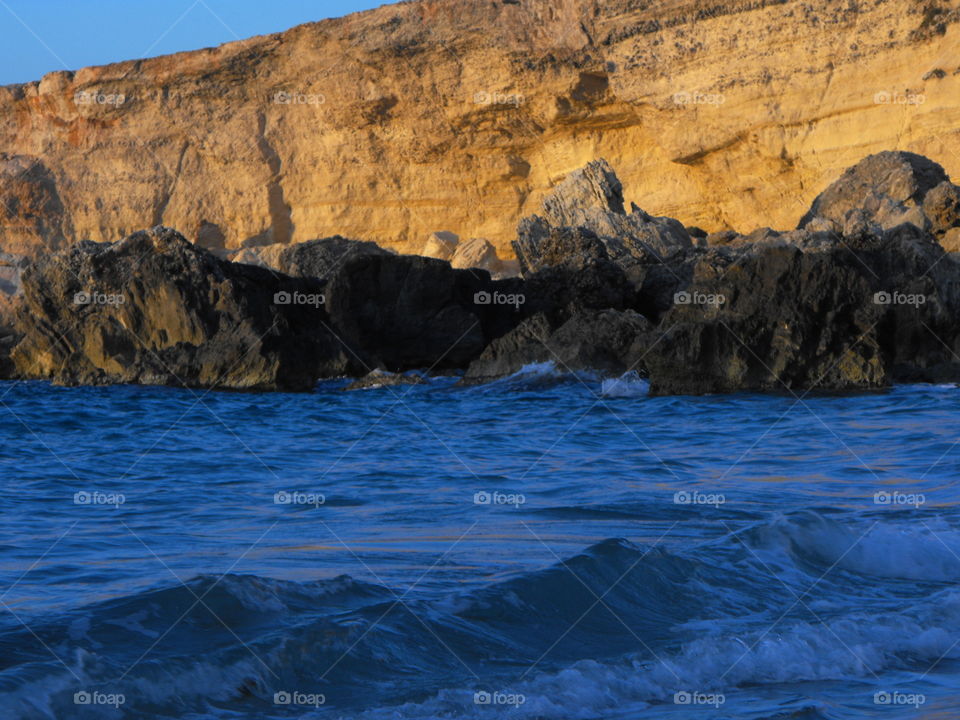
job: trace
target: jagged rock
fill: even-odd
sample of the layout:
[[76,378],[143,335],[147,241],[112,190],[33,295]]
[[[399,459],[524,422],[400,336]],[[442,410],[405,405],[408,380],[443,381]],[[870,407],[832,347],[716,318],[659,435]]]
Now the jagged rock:
[[419,255],[450,261],[458,249],[459,241],[459,237],[454,233],[447,231],[432,232]]
[[309,390],[319,376],[341,374],[350,370],[350,360],[324,326],[327,315],[321,303],[303,304],[288,301],[292,296],[320,298],[322,287],[318,281],[291,278],[260,268],[226,262],[197,247],[171,229],[158,227],[131,235],[115,244],[81,243],[64,251],[36,259],[23,275],[23,307],[17,324],[23,337],[11,353],[18,375],[27,378],[47,378],[66,384],[138,383],[255,390]]
[[605,245],[610,258],[626,269],[638,263],[658,262],[679,251],[690,249],[695,244],[683,224],[673,218],[653,217],[634,204],[629,215],[624,212],[621,183],[605,160],[599,160],[575,172],[554,189],[542,202],[544,216],[535,215],[522,219],[518,226],[518,237],[513,246],[522,272],[537,266],[537,247],[550,233],[551,229],[577,227],[596,235]]
[[960,186],[955,185],[948,181],[944,181],[929,191],[923,199],[923,211],[931,224],[931,231],[941,237],[953,228],[960,227]]
[[539,313],[528,318],[515,329],[490,344],[479,358],[472,363],[465,374],[465,381],[481,381],[511,375],[531,363],[553,362],[562,371],[595,370],[611,376],[618,376],[629,370],[647,370],[642,364],[644,352],[651,343],[652,323],[635,311],[597,310],[577,311],[559,326],[554,326],[545,314]]
[[778,391],[871,389],[902,381],[943,381],[960,379],[960,326],[955,319],[960,308],[960,265],[926,232],[908,223],[876,235],[869,232],[844,238],[842,244],[813,233],[802,243],[783,242],[718,249],[698,256],[690,284],[681,291],[673,308],[665,315],[658,329],[664,336],[647,358],[653,394],[724,392],[739,390]]
[[393,257],[392,253],[379,247],[374,242],[351,240],[338,235],[328,238],[313,240],[288,246],[280,253],[277,264],[279,270],[293,276],[326,279],[334,278],[342,267],[356,259],[366,257]]
[[425,384],[426,381],[420,376],[415,374],[406,374],[392,373],[378,369],[374,369],[365,376],[354,381],[342,389],[346,391],[376,389],[388,387]]
[[924,199],[929,191],[949,179],[941,166],[925,157],[913,153],[898,151],[886,151],[869,156],[844,172],[842,176],[817,197],[809,210],[800,221],[800,228],[825,229],[823,221],[833,221],[836,230],[842,229],[849,213],[853,211],[865,213],[869,219],[885,230],[904,223],[911,223],[925,230],[929,225],[923,210]]
[[605,159],[600,159],[589,163],[584,167],[570,173],[542,202],[543,212],[548,223],[555,227],[589,225],[595,210],[617,214],[624,214],[623,192],[621,183]]
[[788,245],[745,249],[739,256],[707,255],[696,266],[692,283],[662,320],[659,331],[664,335],[646,359],[650,372],[651,394],[697,394],[743,390],[778,391],[812,388],[846,389],[881,387],[889,382],[889,367],[885,364],[874,325],[876,312],[872,312],[864,300],[870,296],[870,285],[840,257],[822,253],[807,254]]
[[554,318],[567,317],[574,311],[581,308],[600,309],[607,308],[624,309],[631,300],[633,291],[622,268],[610,259],[604,244],[595,234],[583,228],[549,228],[545,234],[520,260],[524,275],[529,312],[545,312]]

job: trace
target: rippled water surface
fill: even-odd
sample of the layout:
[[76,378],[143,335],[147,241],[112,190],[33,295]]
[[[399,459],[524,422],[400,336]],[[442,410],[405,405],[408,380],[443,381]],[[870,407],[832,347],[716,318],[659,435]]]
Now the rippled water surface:
[[4,718],[766,718],[957,717],[960,713],[960,489],[960,388],[911,386],[873,395],[649,398],[642,382],[555,376],[545,367],[508,380],[470,389],[441,378],[425,385],[343,392],[341,381],[320,385],[313,394],[234,394],[138,387],[61,389],[38,383],[0,384],[2,504],[0,531],[0,703]]

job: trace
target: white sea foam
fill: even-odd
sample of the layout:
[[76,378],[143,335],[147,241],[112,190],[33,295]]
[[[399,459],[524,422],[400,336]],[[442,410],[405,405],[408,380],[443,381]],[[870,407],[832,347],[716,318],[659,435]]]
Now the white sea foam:
[[624,374],[618,378],[610,378],[602,380],[601,389],[601,393],[602,397],[617,398],[639,397],[646,396],[649,392],[649,382],[639,376],[639,372],[633,371]]

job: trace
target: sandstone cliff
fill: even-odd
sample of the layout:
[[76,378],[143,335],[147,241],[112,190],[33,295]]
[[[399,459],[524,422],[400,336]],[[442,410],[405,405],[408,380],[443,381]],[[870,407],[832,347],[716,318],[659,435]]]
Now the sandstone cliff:
[[806,0],[418,0],[200,51],[49,75],[37,83],[0,88],[0,250],[20,252],[82,240],[114,241],[141,227],[168,224],[210,249],[294,242],[339,234],[417,253],[434,230],[488,239],[508,258],[518,219],[538,210],[544,194],[570,171],[600,156],[608,159],[622,178],[627,202],[705,229],[747,231],[759,225],[794,228],[813,199],[846,167],[879,150],[904,149],[935,158],[956,178],[960,172],[960,0]]

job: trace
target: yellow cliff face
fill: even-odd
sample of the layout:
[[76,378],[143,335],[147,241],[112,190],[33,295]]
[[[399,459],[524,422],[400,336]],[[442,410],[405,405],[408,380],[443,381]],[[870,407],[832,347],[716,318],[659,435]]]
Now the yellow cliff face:
[[337,233],[407,252],[419,252],[432,231],[489,239],[508,258],[518,218],[538,211],[541,197],[567,173],[598,157],[605,157],[623,181],[626,197],[648,211],[712,230],[794,226],[815,196],[848,167],[870,153],[897,148],[927,155],[960,179],[960,1],[836,0],[721,2],[617,0],[419,0],[196,52],[48,75],[38,83],[0,88],[0,249],[19,253],[81,240],[116,240],[137,229],[163,223],[212,248],[304,241]]

